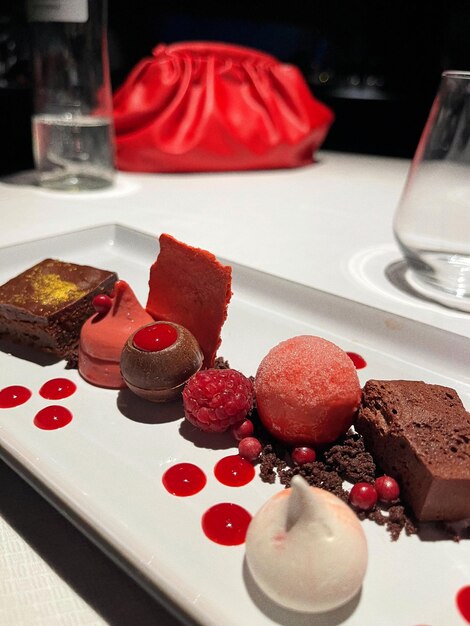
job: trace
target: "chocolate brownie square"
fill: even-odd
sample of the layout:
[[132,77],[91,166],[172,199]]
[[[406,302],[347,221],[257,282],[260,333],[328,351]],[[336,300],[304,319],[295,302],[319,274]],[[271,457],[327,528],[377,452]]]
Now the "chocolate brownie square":
[[116,273],[85,265],[81,265],[52,259],[45,259],[0,286],[0,336],[7,337],[15,342],[34,347],[61,358],[67,357],[75,351],[78,345],[80,330],[85,320],[94,313],[92,302],[94,297],[100,293],[111,293],[117,277]]
[[392,380],[369,380],[364,387],[362,401],[355,423],[355,428],[363,437],[367,448],[382,471],[397,479],[400,484],[402,498],[412,509],[417,519],[421,521],[457,521],[470,517],[470,417],[456,391],[450,388],[418,381]]

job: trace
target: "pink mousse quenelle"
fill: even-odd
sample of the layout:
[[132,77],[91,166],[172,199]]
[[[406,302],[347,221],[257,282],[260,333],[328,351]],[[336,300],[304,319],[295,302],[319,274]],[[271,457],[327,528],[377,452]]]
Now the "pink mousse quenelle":
[[79,347],[78,366],[81,376],[90,383],[101,387],[118,389],[126,386],[121,375],[120,366],[121,352],[129,336],[139,328],[154,321],[140,304],[130,286],[124,280],[118,280],[115,285],[113,297],[109,298],[109,302],[102,299],[98,300],[94,303],[97,313],[86,321],[81,330]]

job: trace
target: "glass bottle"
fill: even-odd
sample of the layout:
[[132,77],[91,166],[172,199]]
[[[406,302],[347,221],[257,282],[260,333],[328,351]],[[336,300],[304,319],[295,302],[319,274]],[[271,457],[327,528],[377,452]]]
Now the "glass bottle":
[[100,189],[112,184],[114,176],[114,136],[112,112],[112,99],[107,42],[107,0],[28,0],[28,18],[32,25],[33,45],[34,113],[32,121],[33,131],[33,152],[40,185],[52,189],[76,191]]

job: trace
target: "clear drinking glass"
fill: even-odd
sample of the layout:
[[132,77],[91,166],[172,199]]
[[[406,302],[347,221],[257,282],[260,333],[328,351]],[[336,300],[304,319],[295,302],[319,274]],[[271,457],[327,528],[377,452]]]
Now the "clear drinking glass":
[[32,25],[33,47],[35,113],[32,120],[33,132],[33,150],[40,185],[53,189],[79,191],[103,188],[112,184],[114,176],[114,134],[112,116],[112,100],[107,43],[107,0],[28,0],[28,16]]
[[409,283],[420,293],[432,299],[457,309],[470,310],[470,72],[456,71],[447,71],[442,74],[440,85],[412,163],[401,199],[394,218],[394,233],[409,268]]

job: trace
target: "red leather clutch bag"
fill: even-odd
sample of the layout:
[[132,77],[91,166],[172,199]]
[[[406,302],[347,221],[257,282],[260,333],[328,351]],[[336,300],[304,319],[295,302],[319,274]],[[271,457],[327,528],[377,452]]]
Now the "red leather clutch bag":
[[315,150],[322,144],[334,117],[332,111],[313,97],[300,71],[295,66],[281,63],[271,55],[248,48],[221,43],[189,42],[155,47],[152,57],[141,60],[114,95],[114,117],[117,147],[117,165],[120,170],[147,172],[189,172],[289,168],[312,163]]

